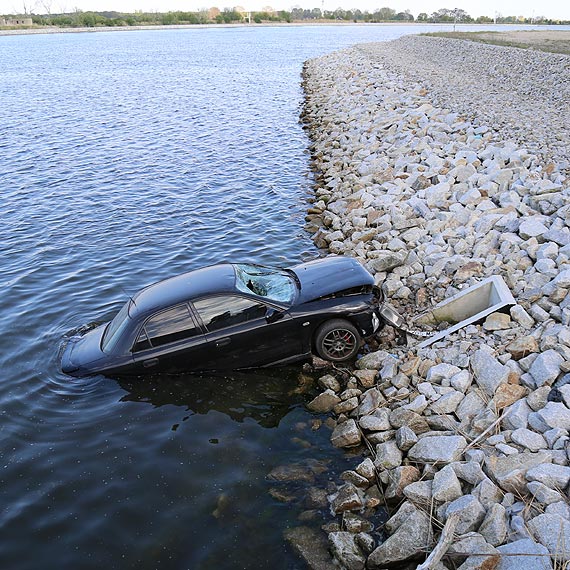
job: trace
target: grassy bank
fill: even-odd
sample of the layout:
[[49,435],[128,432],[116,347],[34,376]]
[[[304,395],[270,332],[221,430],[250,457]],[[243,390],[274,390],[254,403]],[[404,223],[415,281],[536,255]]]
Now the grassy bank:
[[555,53],[570,54],[570,31],[554,30],[547,31],[543,30],[531,31],[477,32],[439,32],[424,34],[424,35],[456,39],[460,39],[489,44],[527,49],[532,49],[547,52]]

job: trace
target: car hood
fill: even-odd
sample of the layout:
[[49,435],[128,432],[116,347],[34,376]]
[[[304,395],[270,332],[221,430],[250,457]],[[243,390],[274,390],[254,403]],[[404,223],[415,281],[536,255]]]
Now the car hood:
[[301,289],[298,303],[303,303],[353,287],[375,284],[371,274],[357,261],[353,258],[340,256],[320,259],[293,267],[292,269],[299,279]]
[[101,349],[101,341],[106,325],[101,325],[80,336],[74,336],[68,339],[63,351],[61,363],[62,371],[67,374],[74,375],[74,373],[84,374],[88,371],[94,363],[106,358],[106,354]]

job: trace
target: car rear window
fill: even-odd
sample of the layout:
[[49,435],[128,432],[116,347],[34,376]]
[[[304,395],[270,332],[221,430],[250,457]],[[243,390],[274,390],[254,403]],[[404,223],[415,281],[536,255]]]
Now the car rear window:
[[253,293],[259,296],[264,297],[274,302],[290,304],[293,302],[297,290],[294,279],[287,271],[255,265],[243,264],[234,264],[236,275],[236,286],[238,290],[248,293]]

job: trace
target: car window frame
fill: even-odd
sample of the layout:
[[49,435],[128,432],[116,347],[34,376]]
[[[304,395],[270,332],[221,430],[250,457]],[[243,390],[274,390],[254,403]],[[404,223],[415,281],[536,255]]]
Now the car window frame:
[[[192,338],[201,337],[205,336],[203,324],[199,322],[196,319],[195,313],[190,301],[185,301],[163,308],[148,316],[136,330],[129,352],[134,356],[149,350],[158,350],[170,346],[186,342]],[[145,328],[146,324],[152,319],[163,313],[182,306],[186,306],[190,318],[198,334],[181,339],[176,340],[157,346],[152,346],[152,342]],[[140,350],[133,350],[143,330],[147,338],[147,339],[151,346]]]

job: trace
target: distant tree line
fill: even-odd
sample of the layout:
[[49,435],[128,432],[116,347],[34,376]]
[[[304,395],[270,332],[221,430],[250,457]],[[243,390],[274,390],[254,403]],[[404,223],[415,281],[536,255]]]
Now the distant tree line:
[[221,24],[238,23],[246,21],[251,23],[278,22],[338,21],[359,23],[402,22],[446,23],[498,23],[539,24],[570,23],[565,21],[548,19],[543,17],[521,18],[512,16],[491,18],[486,16],[474,18],[462,9],[440,9],[430,14],[422,12],[416,18],[407,10],[399,12],[387,6],[371,12],[355,9],[346,10],[339,8],[333,11],[317,9],[294,8],[290,11],[239,12],[232,8],[202,10],[195,12],[178,11],[161,13],[149,12],[122,13],[113,11],[99,12],[85,12],[78,10],[72,13],[57,14],[31,15],[34,24],[42,26],[73,27],[87,27],[204,24],[217,23]]

